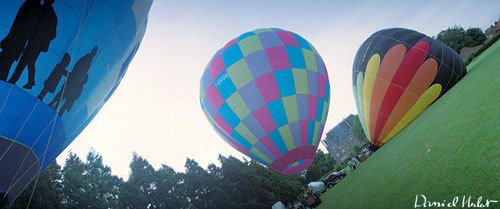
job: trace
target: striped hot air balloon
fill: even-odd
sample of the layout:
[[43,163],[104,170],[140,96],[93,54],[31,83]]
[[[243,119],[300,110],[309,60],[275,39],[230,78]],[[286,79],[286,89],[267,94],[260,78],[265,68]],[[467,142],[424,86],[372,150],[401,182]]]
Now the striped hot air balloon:
[[204,71],[201,81],[201,93],[200,98],[203,111],[219,135],[228,143],[241,152],[255,160],[283,174],[292,174],[305,169],[313,162],[315,152],[318,146],[328,112],[330,96],[328,76],[324,63],[317,51],[310,43],[297,34],[287,31],[274,29],[259,29],[245,33],[232,40],[216,53]]
[[363,43],[356,54],[353,67],[353,79],[354,93],[360,120],[366,135],[374,145],[383,145],[406,126],[429,106],[458,82],[466,73],[466,68],[458,54],[453,50],[438,41],[418,32],[406,29],[394,28],[376,32]]

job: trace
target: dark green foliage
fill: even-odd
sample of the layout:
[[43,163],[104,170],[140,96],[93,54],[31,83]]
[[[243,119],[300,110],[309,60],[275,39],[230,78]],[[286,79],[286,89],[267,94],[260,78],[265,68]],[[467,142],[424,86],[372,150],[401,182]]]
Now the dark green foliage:
[[[47,169],[44,173],[39,176],[38,180],[35,179],[25,190],[17,199],[12,206],[11,209],[26,209],[29,201],[29,208],[50,209],[58,209],[63,208],[62,201],[63,198],[62,193],[62,187],[61,180],[62,182],[61,170],[60,166],[56,163],[52,163]],[[32,190],[36,182],[36,190]],[[30,203],[30,197],[33,192],[33,195]]]
[[65,209],[96,208],[122,208],[126,209],[145,208],[151,209],[156,208],[203,209],[215,208],[224,209],[244,208],[242,209],[268,208],[278,201],[291,202],[305,190],[303,186],[312,181],[318,181],[320,177],[335,169],[335,165],[328,155],[319,150],[315,156],[315,161],[309,169],[298,174],[285,176],[262,166],[254,161],[242,161],[231,156],[227,157],[219,156],[220,167],[211,163],[207,169],[200,167],[194,159],[187,159],[184,173],[178,173],[168,166],[164,165],[157,170],[145,159],[134,153],[130,166],[131,173],[127,182],[111,174],[111,169],[103,164],[102,156],[94,151],[90,151],[87,156],[86,161],[82,161],[76,154],[70,153],[63,168],[54,163],[40,176],[35,191],[32,185],[25,190],[12,207],[14,209],[26,208],[30,199],[31,192],[34,191],[29,208]]
[[149,204],[153,202],[152,197],[153,193],[156,188],[156,183],[155,172],[154,168],[150,165],[148,161],[134,153],[132,161],[130,165],[131,173],[127,182],[123,183],[121,188],[121,192],[119,197],[120,201],[120,208],[148,208]]
[[480,54],[491,46],[500,38],[500,34],[498,34],[492,38],[482,47],[470,56],[465,63],[467,65],[469,64],[480,55],[482,55]]
[[464,36],[464,41],[463,43],[464,47],[471,47],[481,45],[487,38],[483,31],[479,28],[470,28],[466,30]]
[[323,152],[322,150],[318,150],[315,155],[315,159],[313,163],[305,172],[305,178],[301,181],[304,185],[312,181],[317,181],[323,176],[329,173],[330,171],[339,169],[335,162],[328,154]]
[[364,143],[367,143],[367,139],[368,140],[366,136],[361,123],[358,115],[355,115],[355,116],[351,130],[354,138]]
[[486,36],[483,31],[479,28],[470,28],[466,30],[459,26],[454,26],[442,31],[437,35],[437,39],[445,44],[454,50],[455,50],[458,54],[463,47],[471,47],[475,46],[480,45],[486,40]]
[[62,190],[64,195],[63,203],[65,204],[65,208],[73,208],[77,209],[82,208],[117,208],[119,202],[118,201],[119,190],[122,180],[111,174],[111,170],[108,166],[104,166],[102,162],[102,156],[93,151],[89,151],[86,162],[84,162],[74,154],[70,154],[62,171],[63,181],[62,180],[63,188]]

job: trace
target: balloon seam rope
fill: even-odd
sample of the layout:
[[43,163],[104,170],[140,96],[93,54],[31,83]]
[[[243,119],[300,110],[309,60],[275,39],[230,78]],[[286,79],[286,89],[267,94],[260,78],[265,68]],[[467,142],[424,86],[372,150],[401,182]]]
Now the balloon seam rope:
[[[29,119],[31,116],[35,108],[38,104],[39,102],[37,101],[30,112],[30,114],[28,115],[26,119],[21,126],[19,131],[17,132],[15,137],[14,140],[17,140],[18,137],[21,132]],[[14,141],[11,141],[11,142],[9,146],[1,157],[0,158],[0,162],[5,156],[5,155],[10,149],[14,143]]]
[[[54,120],[51,131],[49,139],[43,154],[42,161],[40,163],[40,167],[38,171],[36,176],[36,180],[32,190],[31,193],[26,209],[28,209],[33,196],[35,190],[41,173],[45,159],[48,149],[49,148],[51,144],[50,144],[52,140],[52,136],[55,128],[56,120]],[[57,115],[53,116],[56,117],[57,117]]]
[[[29,170],[28,168],[28,170],[24,172],[14,184],[10,185],[7,191],[7,192],[12,189],[17,182],[26,175]],[[51,124],[53,120],[56,120],[56,117],[54,117],[47,125],[43,130],[42,133],[43,133],[48,129]],[[38,142],[43,134],[41,134],[33,144],[30,148],[30,150],[33,150],[34,147]],[[23,162],[16,173],[14,180],[17,176],[17,172],[18,173],[20,168],[24,165],[24,159]],[[36,154],[34,154],[38,161],[40,161],[40,160]],[[25,159],[27,158],[28,154],[26,154]]]
[[[111,42],[111,41],[118,33],[119,29],[125,22],[126,21],[121,21],[118,25],[116,29],[113,33],[109,40],[110,41],[107,41],[102,50],[103,52],[108,47]],[[75,131],[72,132],[70,136],[75,134],[79,129],[85,122],[82,122]],[[102,55],[104,53],[99,53],[94,60],[98,60]],[[91,70],[93,67],[95,66],[91,66]],[[71,120],[72,123],[75,120]],[[101,105],[96,106],[98,107]]]
[[[446,89],[450,83],[452,79],[453,75],[452,77],[451,75],[447,83],[443,88],[444,89]],[[453,55],[452,56],[451,55],[452,59],[453,68],[450,69],[454,69],[455,61],[454,63],[455,59]],[[443,49],[441,51],[445,52],[443,50]],[[441,62],[442,64],[442,60],[440,60]]]
[[[74,135],[83,125],[84,124],[86,123],[84,122],[82,123],[78,126],[78,128],[74,129],[76,130],[72,132],[70,136]],[[103,50],[106,49],[109,44],[109,42],[108,42],[103,49]],[[122,25],[124,21],[122,21],[117,28],[118,28]],[[105,104],[100,104],[104,102],[101,102],[97,107],[104,105]],[[96,61],[100,56],[100,55],[96,57]],[[143,26],[141,29],[146,27],[147,26]],[[114,34],[111,36],[114,37]],[[70,121],[73,122],[73,121],[74,120]]]
[[[35,190],[38,182],[39,176],[42,170],[44,161],[47,153],[48,148],[50,145],[54,128],[57,120],[53,120],[53,126],[51,132],[46,148],[43,155],[42,162],[40,162],[40,166],[33,189],[32,190],[26,209],[28,209],[32,199]],[[74,40],[75,40],[75,45],[74,45],[72,54],[73,56],[76,50],[76,44],[77,44],[81,29],[84,23],[87,18],[83,18],[84,12],[85,14],[85,9],[87,4],[87,0],[85,0],[80,19],[80,22],[77,33]],[[67,83],[65,82],[62,88],[62,92],[61,96],[60,101],[61,102],[65,92]],[[93,11],[95,7],[97,0],[93,5],[91,9],[92,11],[89,11],[89,14]],[[59,112],[60,110],[55,113],[57,114],[53,117],[58,117]],[[69,74],[68,77],[69,79]]]
[[[359,72],[362,73],[365,75],[364,77],[367,77],[365,76],[367,75],[375,77],[375,79],[377,79],[387,82],[390,86],[392,83],[392,85],[402,89],[406,92],[407,92],[414,95],[415,96],[421,96],[421,93],[420,95],[412,91],[408,90],[407,91],[407,87],[403,87],[399,85],[392,82],[392,81],[393,80],[389,81],[388,80],[381,77],[370,75],[372,74],[367,74],[364,72]],[[364,84],[364,79],[363,81],[363,86]],[[373,85],[375,88],[375,83]],[[407,84],[410,85],[410,83]],[[436,75],[437,77],[437,74]]]
[[[13,86],[10,86],[9,91],[8,91],[4,100],[2,103],[2,106],[0,106],[0,116],[3,111],[3,109],[11,92]],[[9,150],[4,151],[4,152],[0,158],[0,160],[2,159],[7,152]]]
[[[376,35],[374,36],[379,37],[391,39],[397,42],[405,44],[405,45],[409,45],[409,44],[400,40],[398,40],[394,38],[386,36],[380,35]],[[414,48],[414,49],[419,51],[422,52],[426,52],[428,56],[429,56],[435,59],[439,59],[436,56],[429,54],[425,51],[419,48]],[[449,68],[451,67],[446,64],[446,63],[442,63],[443,65],[448,67],[447,70],[451,72],[453,74],[457,76],[460,76],[457,73],[452,70],[449,70],[453,68]]]
[[[379,37],[391,39],[399,43],[402,43],[406,45],[411,46],[411,45],[407,43],[400,40],[398,40],[392,37],[380,35],[375,35],[375,37]],[[452,69],[445,63],[441,63],[445,66],[449,68],[447,70],[451,71],[451,73],[455,74],[455,75],[457,74],[453,71],[449,69]],[[427,55],[435,59],[437,59],[437,57],[433,55],[427,53]],[[415,48],[415,50],[417,50],[421,52],[425,52],[425,51],[419,48]],[[442,45],[441,48],[443,47]]]

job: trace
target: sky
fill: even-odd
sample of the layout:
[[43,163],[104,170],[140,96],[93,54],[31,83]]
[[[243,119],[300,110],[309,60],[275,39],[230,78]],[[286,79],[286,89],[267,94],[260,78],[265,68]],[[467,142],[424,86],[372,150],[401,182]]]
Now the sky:
[[[478,27],[484,30],[500,18],[500,0],[458,1],[451,0],[435,1],[329,1],[325,0],[313,1],[216,0],[212,1],[176,0],[155,0],[149,14],[148,27],[141,45],[137,53],[119,87],[90,124],[58,158],[58,162],[62,165],[70,152],[75,153],[83,159],[92,148],[103,156],[103,162],[112,168],[112,173],[126,179],[130,173],[129,166],[134,152],[147,159],[157,170],[163,163],[182,173],[187,158],[195,159],[204,169],[211,163],[218,165],[217,160],[219,154],[227,156],[232,155],[243,160],[243,155],[222,140],[212,128],[202,111],[199,101],[199,88],[201,75],[214,53],[232,39],[245,32],[260,28],[280,28],[297,33],[313,44],[323,58],[329,74],[331,89],[331,102],[324,134],[350,114],[357,114],[352,91],[352,63],[357,50],[363,41],[376,31],[389,28],[400,27],[415,30],[430,36],[436,36],[440,31],[456,24],[465,28]],[[326,150],[321,143],[319,149]]]

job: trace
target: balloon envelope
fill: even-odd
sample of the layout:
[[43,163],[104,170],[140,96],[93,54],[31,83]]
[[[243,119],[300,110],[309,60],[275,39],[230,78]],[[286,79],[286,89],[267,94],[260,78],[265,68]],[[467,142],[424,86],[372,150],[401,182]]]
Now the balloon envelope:
[[12,203],[25,187],[63,151],[87,125],[113,92],[123,76],[142,39],[146,27],[147,17],[152,1],[137,0],[79,1],[46,0],[42,2],[35,0],[12,0],[2,2],[0,8],[0,177],[0,194],[6,193],[8,201]]
[[406,29],[394,28],[376,32],[363,43],[356,54],[353,67],[353,77],[354,93],[360,120],[366,135],[372,143],[379,146],[385,143],[404,128],[430,105],[457,83],[466,73],[466,68],[458,54],[453,50],[440,42],[418,32]]
[[329,106],[330,90],[327,72],[323,61],[313,46],[299,35],[288,31],[272,28],[274,29],[259,29],[245,33],[232,40],[216,53],[204,71],[201,81],[201,94],[200,98],[203,111],[219,135],[228,143],[239,151],[265,165],[283,174],[292,174],[305,169],[313,162],[315,153],[323,130]]

